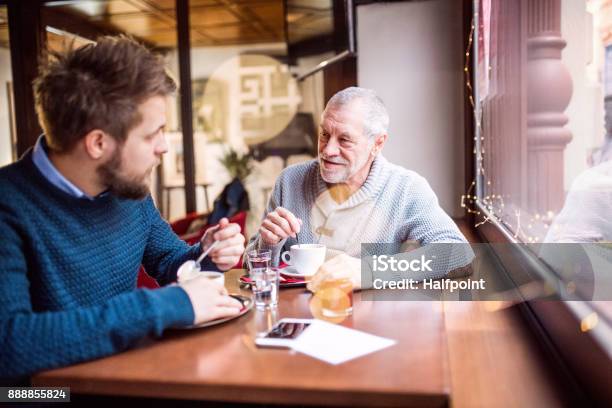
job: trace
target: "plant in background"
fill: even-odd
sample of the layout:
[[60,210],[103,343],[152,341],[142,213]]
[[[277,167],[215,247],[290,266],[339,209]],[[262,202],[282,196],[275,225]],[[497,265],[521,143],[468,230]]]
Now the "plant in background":
[[242,155],[232,148],[229,148],[219,160],[222,165],[227,169],[232,179],[237,178],[242,181],[248,177],[252,170],[251,155],[247,154]]

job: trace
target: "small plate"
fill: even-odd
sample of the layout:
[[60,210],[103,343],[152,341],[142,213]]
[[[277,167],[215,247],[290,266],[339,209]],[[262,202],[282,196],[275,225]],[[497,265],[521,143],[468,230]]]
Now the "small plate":
[[238,300],[242,303],[243,307],[238,315],[228,317],[211,321],[206,322],[201,324],[178,328],[181,329],[191,329],[202,328],[216,325],[221,324],[234,319],[241,317],[252,309],[254,305],[254,301],[248,297],[236,294],[230,294],[230,296]]
[[[285,282],[281,280],[281,282],[279,282],[279,287],[282,288],[300,287],[305,286],[307,282],[305,280],[301,280],[296,282]],[[240,284],[246,286],[250,287],[253,283],[249,281],[249,277],[247,273],[244,275],[240,276],[238,280],[239,280]],[[280,273],[284,275],[284,272]],[[294,278],[299,278],[297,277],[291,277]]]
[[283,268],[281,273],[288,276],[298,278],[305,278],[310,276],[312,275],[305,275],[299,272],[298,272],[296,268],[292,266],[285,266],[287,267]]

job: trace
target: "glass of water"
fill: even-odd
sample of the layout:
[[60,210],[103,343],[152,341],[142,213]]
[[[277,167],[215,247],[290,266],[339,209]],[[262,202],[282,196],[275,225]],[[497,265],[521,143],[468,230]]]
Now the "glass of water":
[[251,289],[253,293],[256,308],[260,309],[273,308],[277,306],[278,302],[279,278],[279,272],[278,268],[270,268],[271,250],[254,250],[248,252],[247,257],[249,269],[249,275],[252,281]]

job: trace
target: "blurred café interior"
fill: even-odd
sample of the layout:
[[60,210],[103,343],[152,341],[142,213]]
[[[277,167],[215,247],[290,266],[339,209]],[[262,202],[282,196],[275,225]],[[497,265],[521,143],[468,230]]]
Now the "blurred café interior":
[[[519,251],[499,251],[500,274],[534,276],[564,286],[560,270],[535,264],[533,247],[550,242],[596,243],[601,250],[582,253],[592,263],[611,263],[612,221],[612,0],[426,0],[400,1],[350,0],[0,0],[0,167],[16,161],[40,137],[31,84],[38,72],[37,59],[47,51],[94,41],[100,35],[128,34],[163,56],[181,91],[167,100],[166,137],[169,149],[155,173],[151,193],[161,214],[182,238],[198,237],[231,185],[237,182],[244,191],[229,215],[238,221],[247,239],[257,231],[277,177],[285,167],[316,158],[319,120],[330,96],[351,85],[373,89],[384,100],[390,115],[389,138],[382,154],[390,161],[425,176],[444,208],[471,243],[517,244]],[[263,358],[252,364],[231,384],[205,376],[209,366],[233,376],[219,367],[234,364],[232,352],[222,354],[220,337],[210,358],[188,365],[201,379],[168,378],[168,384],[137,376],[109,377],[123,365],[103,364],[83,375],[69,371],[41,376],[35,385],[70,384],[73,395],[94,396],[108,402],[120,396],[136,401],[185,403],[203,400],[214,406],[261,404],[283,405],[522,406],[609,405],[612,401],[612,294],[597,293],[597,279],[610,283],[612,268],[605,277],[596,273],[587,296],[557,301],[534,300],[528,286],[517,286],[517,302],[443,302],[394,311],[411,323],[402,339],[423,349],[403,348],[369,365],[357,359],[345,367],[333,366],[337,384],[325,389],[316,378],[327,379],[324,366],[289,364],[292,370],[305,370],[303,384],[275,386],[255,378],[278,375],[279,369],[269,371]],[[170,334],[166,346],[197,347],[197,338],[209,333]],[[369,370],[372,383],[388,381],[377,375],[402,376],[412,387],[403,394],[401,380],[389,379],[388,389],[364,381]],[[164,370],[145,358],[129,360],[151,372]],[[227,342],[252,354],[255,350],[243,345],[235,328]],[[393,359],[402,366],[387,373],[384,363]]]

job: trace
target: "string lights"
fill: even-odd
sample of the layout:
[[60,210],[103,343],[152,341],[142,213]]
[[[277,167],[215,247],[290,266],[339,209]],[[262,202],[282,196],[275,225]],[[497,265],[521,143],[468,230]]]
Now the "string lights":
[[[468,93],[468,97],[472,108],[477,129],[477,136],[474,137],[474,148],[473,153],[476,158],[476,177],[484,177],[485,173],[483,162],[484,162],[484,149],[481,145],[484,140],[481,130],[481,116],[477,113],[476,106],[473,95],[473,89],[471,80],[470,63],[470,56],[473,42],[475,26],[474,21],[478,19],[478,13],[476,13],[472,20],[465,56],[464,72]],[[500,219],[497,215],[497,208],[504,208],[503,199],[501,195],[486,195],[481,199],[475,191],[477,181],[473,180],[468,188],[467,193],[461,196],[461,207],[466,209],[467,213],[483,216],[483,220],[478,222],[474,227],[479,227],[493,218]],[[488,214],[483,214],[478,208],[478,204],[487,209]],[[487,181],[487,187],[491,185],[491,181]],[[480,144],[476,142],[480,136]]]
[[[461,195],[461,207],[465,209],[468,214],[474,214],[483,218],[476,223],[475,228],[493,220],[509,225],[510,223],[504,220],[506,209],[503,194],[489,194],[492,184],[490,180],[486,180],[484,161],[485,150],[483,144],[485,139],[482,132],[482,114],[477,111],[471,79],[470,58],[474,36],[475,24],[479,17],[476,11],[472,19],[465,56],[464,72],[469,101],[472,108],[477,132],[474,138],[474,147],[473,151],[476,161],[476,177],[486,181],[483,197],[479,197],[476,191],[476,180],[472,181],[465,194]],[[510,228],[515,239],[525,242],[533,243],[541,241],[540,233],[545,233],[555,216],[554,212],[550,211],[542,215],[537,213],[528,217],[524,220],[526,227],[521,227],[521,212],[520,209],[513,211],[516,218],[516,228]],[[479,206],[487,209],[486,214],[479,210]],[[491,71],[492,67],[490,65],[487,70]]]

